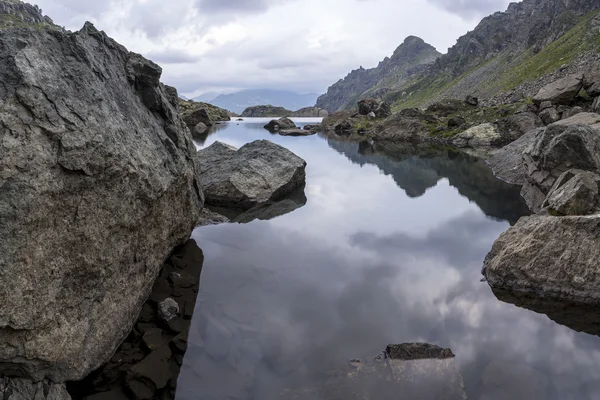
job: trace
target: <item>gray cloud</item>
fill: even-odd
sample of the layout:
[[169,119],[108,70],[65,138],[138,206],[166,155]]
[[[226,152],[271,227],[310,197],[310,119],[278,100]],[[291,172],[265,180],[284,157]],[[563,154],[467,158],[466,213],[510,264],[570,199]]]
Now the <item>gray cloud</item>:
[[269,7],[284,4],[293,0],[198,0],[196,3],[198,11],[201,13],[215,14],[213,13],[226,13],[231,14],[240,12],[249,13],[258,13],[266,11]]
[[145,56],[150,59],[157,63],[162,64],[191,64],[199,61],[199,57],[190,54],[182,50],[170,49],[159,51],[154,51],[148,52]]
[[461,17],[469,19],[485,16],[494,12],[503,10],[506,6],[508,2],[505,0],[428,0],[429,2]]

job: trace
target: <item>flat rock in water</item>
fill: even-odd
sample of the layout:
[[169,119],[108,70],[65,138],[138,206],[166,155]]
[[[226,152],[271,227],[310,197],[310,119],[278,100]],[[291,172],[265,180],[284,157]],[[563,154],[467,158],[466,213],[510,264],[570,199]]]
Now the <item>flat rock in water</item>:
[[4,128],[0,133],[0,267],[2,277],[0,281],[0,374],[6,369],[37,381],[48,378],[56,382],[81,379],[108,360],[130,331],[163,263],[173,248],[188,238],[199,216],[203,201],[193,141],[177,111],[177,91],[160,83],[161,67],[129,51],[87,22],[79,32],[73,32],[36,26],[2,30],[0,41],[0,58],[12,61],[1,63],[0,122]]
[[588,304],[600,304],[600,267],[598,263],[600,256],[600,214],[588,216],[574,216],[558,217],[537,215],[523,218],[500,237],[494,244],[484,263],[483,273],[492,288],[518,293],[530,293],[542,298],[565,300]]
[[315,131],[308,130],[297,128],[293,129],[282,129],[278,131],[279,135],[284,136],[308,136],[313,135],[317,132]]
[[408,344],[391,345],[387,345],[386,352],[389,358],[399,360],[437,359],[453,358],[454,356],[450,348],[443,348],[439,346],[426,343],[406,343]]
[[305,172],[306,162],[302,159],[283,147],[266,140],[259,140],[243,146],[238,150],[217,141],[206,149],[198,150],[197,157],[201,166],[202,173],[200,177],[208,205],[246,210],[264,202],[282,199],[305,183]]
[[[384,358],[379,356],[370,360],[364,360],[355,359],[350,361],[347,369],[328,373],[329,377],[311,387],[307,387],[300,390],[286,390],[281,393],[281,399],[288,400],[311,400],[315,398],[323,400],[338,400],[357,399],[361,400],[378,399],[430,399],[465,400],[466,396],[463,379],[454,362],[452,351],[448,349],[443,349],[437,346],[420,343],[418,344],[390,345],[387,349],[400,358]],[[413,356],[407,356],[404,350],[413,352]]]

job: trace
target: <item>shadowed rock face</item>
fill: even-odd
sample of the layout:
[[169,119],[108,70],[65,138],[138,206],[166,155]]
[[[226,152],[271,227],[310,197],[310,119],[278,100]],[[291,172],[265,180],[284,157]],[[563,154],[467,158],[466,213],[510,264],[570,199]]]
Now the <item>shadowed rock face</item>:
[[[79,32],[68,33],[49,25],[0,29],[0,181],[0,325],[0,373],[41,380],[46,377],[56,382],[81,378],[107,360],[127,335],[149,293],[160,267],[173,248],[189,237],[203,204],[193,142],[176,109],[176,91],[160,84],[161,68],[137,54],[131,53],[88,23]],[[11,9],[1,1],[0,13]],[[33,23],[43,19],[39,13],[32,16]]]
[[597,306],[571,302],[563,300],[557,300],[546,298],[541,298],[533,294],[521,293],[499,289],[492,288],[494,295],[501,301],[542,314],[546,315],[552,320],[559,324],[566,326],[578,332],[583,332],[592,335],[600,336],[600,307]]
[[[150,399],[174,399],[178,376],[188,344],[188,336],[199,287],[200,275],[204,260],[203,253],[194,240],[190,240],[183,245],[177,248],[165,263],[141,312],[133,329],[109,362],[82,381],[70,383],[69,388],[74,400],[82,399],[89,400]],[[175,311],[168,319],[160,310],[163,303],[173,303]]]

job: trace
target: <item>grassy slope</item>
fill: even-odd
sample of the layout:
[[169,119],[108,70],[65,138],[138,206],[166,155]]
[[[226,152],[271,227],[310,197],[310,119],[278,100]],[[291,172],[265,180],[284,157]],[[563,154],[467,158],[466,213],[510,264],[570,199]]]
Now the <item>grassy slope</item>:
[[492,95],[514,88],[527,81],[535,80],[555,71],[563,65],[571,62],[584,52],[591,51],[600,51],[600,31],[592,32],[590,25],[591,20],[600,13],[595,11],[581,18],[580,22],[567,33],[535,55],[529,49],[511,61],[509,54],[502,54],[466,72],[457,78],[441,75],[434,78],[428,77],[420,78],[408,83],[401,91],[390,94],[388,99],[392,104],[392,110],[396,112],[402,109],[422,106],[432,99],[442,97],[444,93],[461,83],[475,73],[480,71],[493,62],[497,65],[506,67],[496,71],[478,84],[478,88],[483,90]]

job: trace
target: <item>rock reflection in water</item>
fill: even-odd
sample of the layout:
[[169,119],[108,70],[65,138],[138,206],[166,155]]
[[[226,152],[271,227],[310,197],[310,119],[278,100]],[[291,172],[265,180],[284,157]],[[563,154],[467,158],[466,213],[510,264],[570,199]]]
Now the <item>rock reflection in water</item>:
[[529,210],[520,196],[520,187],[508,184],[496,178],[483,160],[468,154],[449,147],[418,144],[400,144],[364,141],[359,144],[352,142],[344,142],[327,138],[329,146],[345,156],[354,163],[360,165],[371,164],[377,166],[385,175],[391,175],[398,186],[404,190],[409,197],[417,198],[424,195],[427,190],[436,186],[439,180],[446,178],[452,186],[456,187],[460,193],[476,203],[486,215],[501,220],[507,220],[513,225],[521,216],[529,214]]
[[[177,382],[184,355],[188,347],[188,336],[199,287],[200,274],[205,256],[194,240],[190,240],[175,250],[165,263],[148,299],[143,308],[134,328],[109,362],[82,381],[71,383],[69,390],[73,399],[98,400],[158,399],[164,400],[174,399]],[[166,299],[173,299],[177,309],[171,316],[159,310]]]
[[234,223],[248,223],[257,220],[269,220],[292,212],[306,205],[307,201],[304,185],[285,198],[275,201],[270,201],[259,204],[248,210],[225,208],[214,206],[206,206],[212,214],[205,214],[206,218],[198,225],[213,225],[219,223],[229,222]]
[[507,303],[513,304],[518,307],[530,310],[540,314],[544,314],[557,323],[568,327],[578,332],[583,332],[588,334],[600,336],[600,306],[595,306],[555,300],[537,297],[533,294],[528,295],[496,289],[491,289],[495,296],[500,300]]

